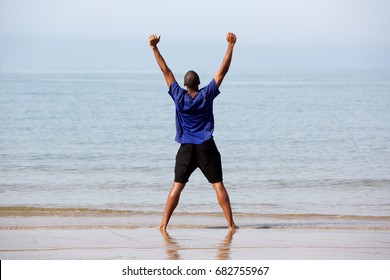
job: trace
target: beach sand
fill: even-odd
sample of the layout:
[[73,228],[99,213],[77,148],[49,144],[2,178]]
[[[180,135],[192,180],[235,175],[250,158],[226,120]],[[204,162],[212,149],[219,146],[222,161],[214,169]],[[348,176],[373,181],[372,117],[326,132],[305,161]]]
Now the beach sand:
[[236,259],[243,260],[252,259],[281,260],[293,260],[297,259],[306,260],[346,260],[367,260],[390,259],[389,233],[380,231],[361,231],[301,230],[263,230],[243,229],[231,235],[224,229],[175,229],[163,234],[157,229],[143,228],[141,229],[102,229],[68,230],[60,229],[52,230],[0,230],[1,249],[0,256],[2,260],[20,259],[42,259],[47,260],[62,259],[111,259],[115,260],[128,259],[155,259],[159,260],[174,259],[211,259]]
[[[0,259],[4,260],[43,259],[48,260],[83,259],[94,260],[101,259],[124,260],[122,259],[149,260],[155,259],[159,260],[176,259],[191,260],[210,259],[254,260],[258,259],[277,260],[369,260],[390,259],[390,229],[386,227],[365,226],[357,227],[348,227],[348,222],[344,221],[340,223],[319,221],[297,221],[292,218],[288,221],[275,221],[265,217],[263,222],[249,222],[251,218],[236,216],[236,222],[241,227],[235,234],[230,234],[221,215],[210,216],[204,215],[179,215],[173,216],[167,231],[161,231],[153,226],[158,225],[161,218],[159,214],[151,215],[136,214],[130,217],[126,214],[101,213],[97,214],[85,211],[81,214],[70,211],[44,213],[40,211],[27,211],[17,214],[3,212],[0,216]],[[337,217],[326,217],[324,219],[333,220]]]

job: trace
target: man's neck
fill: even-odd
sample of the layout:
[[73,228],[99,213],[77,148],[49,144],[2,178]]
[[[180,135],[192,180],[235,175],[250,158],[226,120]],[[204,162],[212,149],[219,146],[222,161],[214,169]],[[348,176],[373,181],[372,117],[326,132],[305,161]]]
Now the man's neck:
[[187,87],[187,91],[191,98],[194,98],[196,94],[198,91],[198,89],[194,90]]

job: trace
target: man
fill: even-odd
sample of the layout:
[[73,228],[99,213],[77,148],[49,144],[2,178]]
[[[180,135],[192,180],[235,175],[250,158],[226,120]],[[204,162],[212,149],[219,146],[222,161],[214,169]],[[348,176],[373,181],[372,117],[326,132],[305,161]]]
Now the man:
[[168,197],[164,214],[160,227],[162,229],[166,229],[171,216],[179,201],[180,195],[193,171],[199,167],[208,180],[212,185],[216,192],[217,197],[226,219],[229,227],[233,231],[237,228],[234,222],[229,197],[223,183],[221,159],[220,154],[214,142],[212,134],[214,129],[213,102],[214,98],[220,93],[219,88],[230,67],[234,46],[236,42],[236,38],[235,34],[229,32],[226,36],[228,47],[220,68],[215,75],[214,78],[206,87],[199,89],[200,81],[198,74],[193,71],[188,71],[184,78],[184,85],[186,89],[181,88],[176,81],[174,75],[167,65],[157,46],[160,40],[160,36],[152,35],[149,38],[149,44],[152,49],[157,62],[164,75],[170,94],[176,105],[176,141],[181,144],[176,157],[175,172],[175,178],[174,183]]

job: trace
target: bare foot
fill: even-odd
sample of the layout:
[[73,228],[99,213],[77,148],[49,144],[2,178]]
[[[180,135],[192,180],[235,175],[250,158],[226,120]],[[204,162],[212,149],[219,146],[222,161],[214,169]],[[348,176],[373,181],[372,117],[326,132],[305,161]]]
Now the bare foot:
[[161,230],[166,230],[166,228],[167,226],[162,223],[157,227]]
[[239,230],[239,227],[234,224],[231,228],[230,226],[230,233],[235,233],[238,228]]

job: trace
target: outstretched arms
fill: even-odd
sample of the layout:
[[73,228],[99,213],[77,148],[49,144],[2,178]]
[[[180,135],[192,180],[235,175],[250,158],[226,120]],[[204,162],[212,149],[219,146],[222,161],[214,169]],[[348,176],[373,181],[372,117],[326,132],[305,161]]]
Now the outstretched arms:
[[158,36],[154,34],[149,36],[149,42],[150,46],[152,49],[157,62],[160,68],[164,75],[167,84],[169,89],[170,86],[175,80],[174,76],[172,72],[167,65],[164,59],[160,53],[158,48],[157,45],[159,43],[160,39],[161,36]]
[[230,32],[226,35],[226,39],[228,43],[228,47],[219,70],[217,72],[214,77],[215,80],[218,87],[220,86],[223,80],[229,69],[231,63],[234,46],[236,42],[236,35]]
[[[226,35],[226,39],[228,43],[227,50],[219,70],[217,72],[214,77],[218,87],[220,86],[223,80],[229,69],[231,63],[234,46],[236,42],[236,35],[230,32]],[[154,34],[149,36],[149,44],[152,49],[157,62],[160,68],[163,73],[168,87],[176,80],[172,72],[161,55],[157,46],[160,40],[160,36]]]

